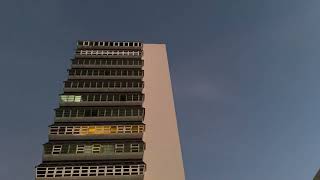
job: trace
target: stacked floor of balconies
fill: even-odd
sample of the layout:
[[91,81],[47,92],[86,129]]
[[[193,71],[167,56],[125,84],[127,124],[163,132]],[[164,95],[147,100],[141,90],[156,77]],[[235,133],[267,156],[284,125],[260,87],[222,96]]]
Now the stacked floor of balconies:
[[64,91],[60,96],[59,108],[55,109],[55,114],[54,123],[49,126],[49,142],[44,145],[43,162],[36,167],[36,179],[40,180],[45,179],[55,179],[59,180],[78,179],[123,179],[142,180],[147,167],[143,161],[143,153],[145,149],[145,144],[142,140],[143,134],[145,130],[145,126],[143,122],[145,110],[143,107],[144,95],[142,92],[144,84],[143,77],[142,43],[138,42],[113,42],[79,41],[77,47],[75,58],[72,61],[71,69],[68,70],[69,74],[68,78],[64,84]]

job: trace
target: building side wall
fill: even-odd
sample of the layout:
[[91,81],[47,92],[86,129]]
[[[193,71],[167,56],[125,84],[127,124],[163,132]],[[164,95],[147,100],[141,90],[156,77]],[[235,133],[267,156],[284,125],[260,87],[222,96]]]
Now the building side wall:
[[143,105],[146,109],[145,119],[146,129],[143,138],[146,144],[146,149],[144,153],[144,161],[147,166],[147,170],[145,174],[145,180],[184,180],[185,178],[181,151],[175,111],[168,62],[166,48],[165,44],[144,44],[143,48],[144,54],[143,58],[145,63],[144,68],[145,75],[143,79],[145,83],[144,91],[145,95],[145,100]]

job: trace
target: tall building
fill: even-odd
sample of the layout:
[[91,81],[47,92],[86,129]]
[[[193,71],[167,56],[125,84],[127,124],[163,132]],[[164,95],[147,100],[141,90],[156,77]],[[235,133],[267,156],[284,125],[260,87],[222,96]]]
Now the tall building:
[[119,180],[181,180],[185,179],[173,98],[165,44],[144,44],[137,42],[78,41],[75,56],[72,60],[68,78],[64,83],[64,91],[60,96],[59,106],[55,111],[54,123],[49,126],[49,142],[44,145],[43,162],[36,167],[36,180],[56,179],[61,180],[73,180],[77,179],[90,180],[102,179]]
[[314,180],[320,180],[320,170],[318,170],[318,171],[313,179]]

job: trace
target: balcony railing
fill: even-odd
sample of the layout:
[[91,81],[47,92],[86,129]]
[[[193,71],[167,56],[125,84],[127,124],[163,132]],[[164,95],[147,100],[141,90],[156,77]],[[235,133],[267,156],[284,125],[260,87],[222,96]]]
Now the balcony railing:
[[77,48],[80,49],[142,49],[143,45],[141,42],[126,42],[116,41],[118,42],[110,41],[78,41],[77,44]]
[[88,139],[135,139],[142,138],[143,133],[145,128],[145,125],[97,125],[95,126],[51,126],[49,129],[49,140],[67,140]]
[[140,59],[73,59],[71,67],[74,68],[142,68],[144,61]]
[[64,166],[57,166],[49,165],[51,166],[41,165],[36,168],[36,180],[53,179],[65,180],[70,179],[70,180],[77,179],[89,180],[104,179],[113,179],[111,180],[119,179],[142,180],[146,168],[144,164],[140,164],[124,165],[119,164],[117,165],[108,165],[76,166],[72,165]]
[[77,50],[76,53],[75,57],[79,57],[94,58],[105,57],[122,58],[143,57],[141,56],[143,55],[142,51],[126,50]]
[[125,159],[142,159],[143,157],[144,146],[145,146],[143,142],[135,142],[131,143],[123,142],[112,143],[107,143],[79,144],[44,144],[44,153],[43,160],[47,161],[76,160],[92,160]]
[[111,80],[107,81],[103,80],[69,80],[65,82],[64,92],[69,92],[137,92],[141,92],[144,86],[144,85],[143,81],[139,80],[121,80],[123,81],[117,80]]
[[140,79],[142,78],[144,74],[143,70],[137,69],[70,69],[69,72],[69,79],[120,79]]
[[142,121],[144,117],[144,108],[138,107],[121,107],[99,108],[71,108],[63,107],[55,110],[55,115],[56,113],[55,120],[57,122],[87,122],[108,121]]
[[60,105],[63,106],[117,106],[122,105],[126,106],[135,105],[142,105],[144,97],[144,95],[140,93],[110,93],[98,94],[96,93],[94,94],[71,95],[60,95]]

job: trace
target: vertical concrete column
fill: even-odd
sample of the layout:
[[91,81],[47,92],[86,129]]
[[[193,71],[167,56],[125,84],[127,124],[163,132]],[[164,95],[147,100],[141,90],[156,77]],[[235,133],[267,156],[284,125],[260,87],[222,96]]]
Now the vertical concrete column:
[[147,169],[144,180],[184,180],[185,178],[181,151],[175,111],[174,103],[169,70],[166,48],[165,44],[144,44],[143,50],[144,52],[144,72],[145,74],[144,79],[145,85],[144,89],[145,97],[144,106],[146,110],[144,123],[146,124],[146,129],[143,138],[146,144],[146,149],[144,153],[144,161],[147,165]]

